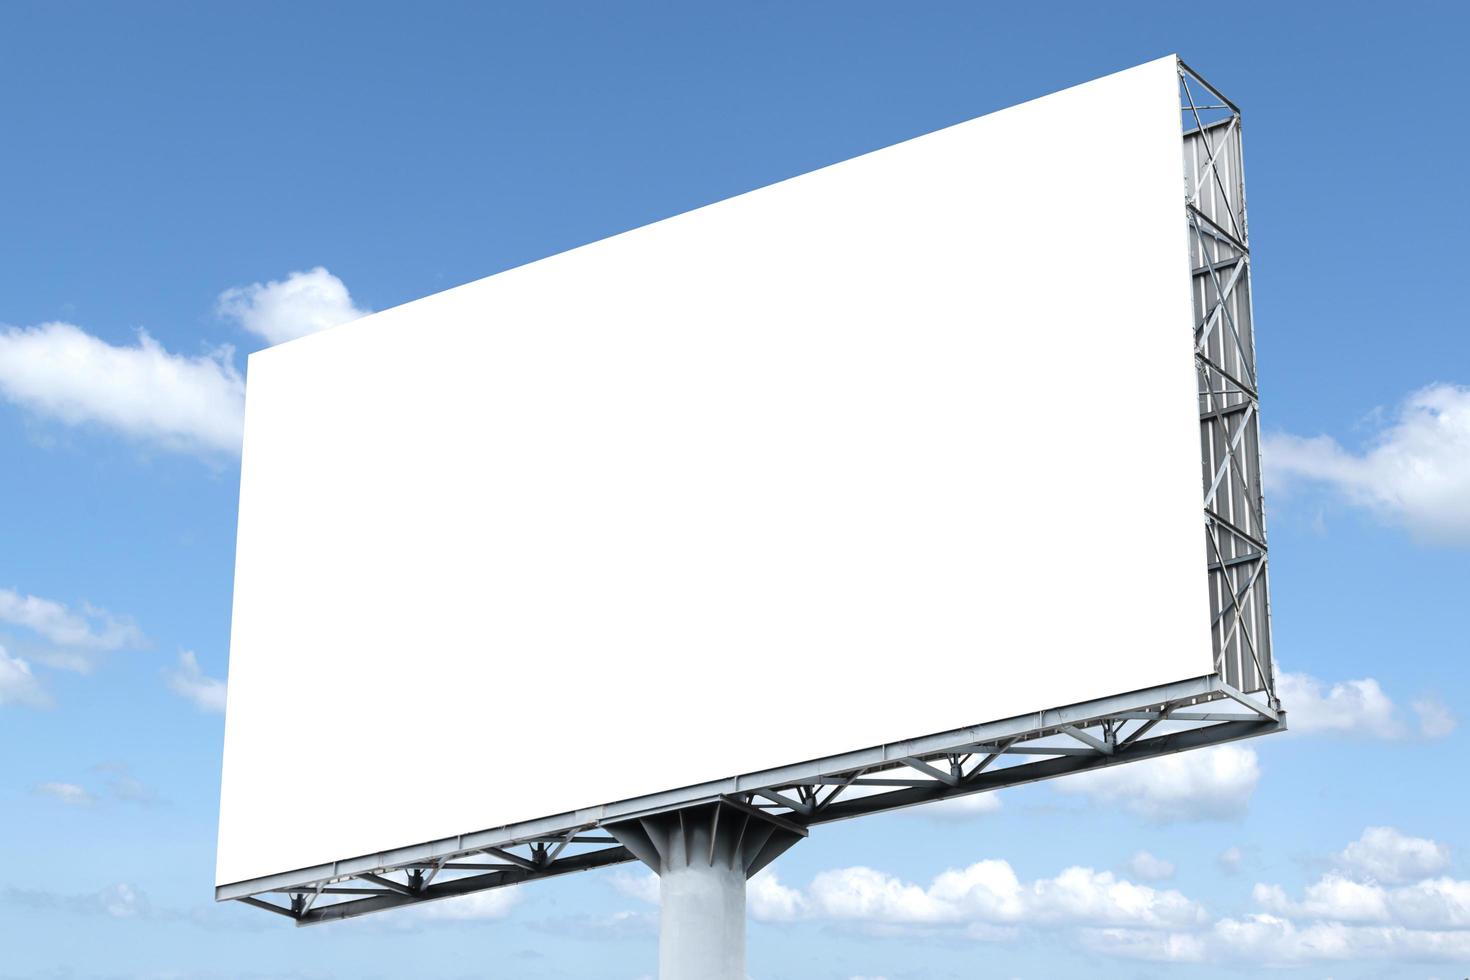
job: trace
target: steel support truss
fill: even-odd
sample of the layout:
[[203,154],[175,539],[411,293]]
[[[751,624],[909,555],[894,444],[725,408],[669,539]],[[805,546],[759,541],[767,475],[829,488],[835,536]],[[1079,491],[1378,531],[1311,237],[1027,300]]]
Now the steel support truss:
[[1216,668],[1227,682],[1243,692],[1265,691],[1274,702],[1275,688],[1270,627],[1265,516],[1261,476],[1258,384],[1250,280],[1250,257],[1243,165],[1241,114],[1236,106],[1183,62],[1179,62],[1180,100],[1184,126],[1186,220],[1188,231],[1194,311],[1193,333],[1198,381],[1205,538]]
[[236,900],[309,925],[638,860],[658,868],[659,853],[645,828],[708,818],[740,821],[740,851],[750,874],[820,824],[1005,788],[1279,731],[1286,725],[1275,694],[1267,588],[1267,550],[1260,475],[1258,399],[1239,109],[1183,62],[1178,63],[1183,121],[1185,200],[1194,302],[1192,330],[1198,375],[1206,556],[1216,673],[1163,686],[592,808],[218,887],[218,900]]
[[216,898],[237,900],[309,925],[642,859],[626,845],[628,825],[680,813],[705,812],[715,803],[750,826],[753,870],[782,849],[815,826],[843,819],[975,794],[1259,735],[1284,729],[1284,716],[1260,695],[1247,695],[1211,675],[1165,686],[674,791],[255,880],[219,887]]

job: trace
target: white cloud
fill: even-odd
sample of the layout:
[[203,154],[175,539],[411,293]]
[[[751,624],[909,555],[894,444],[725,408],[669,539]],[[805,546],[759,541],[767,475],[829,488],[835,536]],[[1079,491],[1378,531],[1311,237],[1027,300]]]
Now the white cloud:
[[[1277,692],[1288,715],[1289,731],[1298,734],[1337,734],[1393,740],[1408,737],[1413,731],[1402,717],[1398,706],[1388,695],[1376,679],[1367,678],[1338,682],[1331,685],[1305,673],[1280,672],[1277,678]],[[1425,697],[1414,702],[1411,706],[1417,718],[1419,736],[1429,739],[1444,738],[1455,730],[1458,721],[1447,707],[1435,697]]]
[[46,665],[86,673],[93,669],[101,655],[117,649],[140,647],[144,641],[142,634],[131,621],[84,603],[78,612],[61,603],[32,595],[24,595],[12,589],[0,588],[0,622],[22,627],[35,633],[59,647],[34,653],[33,659]]
[[1293,919],[1354,923],[1392,924],[1411,929],[1470,929],[1470,882],[1444,877],[1422,880],[1408,885],[1389,887],[1370,882],[1356,881],[1330,872],[1306,887],[1300,900],[1291,899],[1280,886],[1257,884],[1253,892],[1254,900],[1268,912]]
[[1375,679],[1350,680],[1334,684],[1324,693],[1325,683],[1307,674],[1284,672],[1277,677],[1277,693],[1288,715],[1289,730],[1299,734],[1326,733],[1362,735],[1390,739],[1403,737],[1407,731],[1398,717],[1397,708]]
[[1351,843],[1336,856],[1336,862],[1343,870],[1377,882],[1392,884],[1424,879],[1449,867],[1451,854],[1449,846],[1430,839],[1407,836],[1392,827],[1367,827],[1358,840]]
[[1046,920],[1109,925],[1126,924],[1159,927],[1176,927],[1204,922],[1205,913],[1202,907],[1175,890],[1162,890],[1116,878],[1110,873],[1075,867],[1067,870],[1055,878],[1034,883],[1025,917],[1027,921]]
[[[987,860],[939,874],[926,888],[868,867],[850,867],[820,872],[804,890],[783,885],[772,870],[752,878],[749,900],[751,917],[764,921],[848,921],[890,926],[979,926],[984,931],[998,925],[1097,923],[1169,928],[1196,926],[1204,920],[1204,910],[1177,891],[1155,889],[1087,868],[1071,867],[1054,877],[1022,883],[1008,863],[1002,860]],[[617,885],[623,892],[656,903],[658,886],[652,875],[627,876]],[[996,938],[986,933],[978,938]]]
[[259,283],[228,289],[219,296],[217,307],[220,314],[237,321],[241,327],[274,345],[365,316],[369,311],[356,307],[344,282],[321,266],[305,271],[291,272],[284,280]]
[[[1365,878],[1334,870],[1292,898],[1278,885],[1257,884],[1253,892],[1259,911],[1211,920],[1202,906],[1178,891],[1149,886],[1085,867],[1070,867],[1053,877],[1023,881],[1005,860],[987,860],[943,872],[925,886],[862,865],[820,872],[805,889],[786,886],[771,869],[751,881],[751,917],[764,921],[853,923],[877,935],[946,935],[989,941],[1012,939],[1027,929],[1048,928],[1073,936],[1091,951],[1120,958],[1179,963],[1239,963],[1253,967],[1339,961],[1456,961],[1470,954],[1470,881],[1427,876],[1448,866],[1448,851],[1435,842],[1370,827],[1336,858]],[[646,873],[620,876],[620,891],[657,903],[657,878]],[[1174,866],[1144,851],[1131,860],[1135,877],[1172,875]],[[1238,847],[1222,853],[1221,863],[1238,868],[1242,856]],[[1393,887],[1369,876],[1416,880]]]
[[[773,865],[763,870],[749,880],[747,891],[747,905],[750,916],[760,921],[790,921],[804,914],[806,900],[800,891],[787,887],[780,882],[776,869]],[[654,905],[660,904],[660,888],[658,878],[653,872],[644,870],[639,872],[619,871],[610,878],[615,889],[626,896]]]
[[178,668],[164,671],[168,686],[176,694],[194,703],[201,711],[224,712],[226,702],[226,682],[204,675],[193,652],[185,650],[180,652]]
[[1222,870],[1229,874],[1238,873],[1244,861],[1244,852],[1237,846],[1229,846],[1218,854],[1217,861]]
[[1294,918],[1326,919],[1349,922],[1386,922],[1389,918],[1387,899],[1384,890],[1380,886],[1354,881],[1338,875],[1329,874],[1307,887],[1300,901],[1290,900],[1280,886],[1259,884],[1253,889],[1253,897],[1260,906],[1270,912]]
[[58,645],[99,650],[112,650],[141,644],[142,637],[136,626],[129,621],[112,616],[106,611],[84,604],[81,614],[60,603],[31,595],[23,595],[11,589],[0,588],[0,620],[32,630]]
[[1431,960],[1458,962],[1470,958],[1470,932],[1414,929],[1402,926],[1351,925],[1339,922],[1314,922],[1301,925],[1287,918],[1265,913],[1217,920],[1207,932],[1193,934],[1119,928],[1082,930],[1084,945],[1107,955],[1163,962],[1240,962],[1252,967],[1283,966],[1319,961],[1402,960]]
[[22,658],[10,656],[2,645],[0,648],[0,705],[17,704],[39,707],[49,706],[50,701],[31,671],[29,663]]
[[[1219,919],[1203,930],[1145,929],[1135,925],[1082,930],[1083,943],[1097,951],[1128,958],[1176,962],[1236,961],[1258,965],[1285,965],[1315,961],[1382,960],[1457,960],[1470,954],[1470,881],[1428,876],[1449,866],[1449,849],[1431,840],[1408,837],[1390,828],[1367,828],[1361,837],[1335,856],[1336,863],[1346,871],[1329,872],[1304,888],[1300,898],[1293,898],[1279,885],[1257,884],[1252,893],[1261,913]],[[1410,883],[1395,886],[1383,883],[1390,880]]]
[[1271,965],[1281,965],[1309,960],[1333,960],[1349,958],[1352,945],[1349,929],[1338,923],[1317,923],[1302,929],[1287,919],[1267,914],[1255,914],[1237,919],[1225,918],[1214,924],[1209,937],[1211,947],[1226,947],[1232,950],[1235,957]]
[[103,763],[91,767],[92,772],[107,777],[102,789],[93,789],[79,783],[55,781],[41,783],[34,787],[36,794],[48,796],[70,805],[89,806],[97,803],[105,798],[145,806],[158,802],[158,796],[153,789],[131,775],[126,765],[119,763]]
[[45,782],[36,786],[36,792],[42,795],[48,796],[70,805],[87,806],[96,802],[96,798],[87,790],[80,785],[63,782]]
[[938,875],[927,889],[861,866],[817,874],[806,894],[810,913],[821,918],[880,920],[887,922],[932,923],[976,921],[988,923],[1089,923],[1143,925],[1151,927],[1193,925],[1203,918],[1203,909],[1176,891],[1164,891],[1119,879],[1110,873],[1074,866],[1051,878],[1022,883],[1004,860],[986,860]]
[[1387,892],[1388,902],[1395,918],[1404,925],[1425,928],[1470,929],[1470,881],[1439,877],[1392,889]]
[[1244,813],[1260,777],[1258,758],[1251,748],[1228,744],[1181,754],[1173,754],[1113,767],[1082,772],[1057,781],[1054,788],[1063,793],[1084,795],[1100,804],[1122,807],[1155,822],[1236,818]]
[[1328,436],[1306,438],[1278,433],[1265,439],[1262,454],[1272,488],[1286,488],[1295,483],[1309,482],[1328,485],[1350,502],[1407,526],[1416,536],[1438,543],[1470,543],[1470,387],[1439,383],[1420,389],[1406,398],[1390,424],[1377,433],[1363,453],[1352,453]]
[[442,920],[491,920],[506,918],[522,898],[519,888],[502,887],[473,892],[468,894],[427,903],[420,908],[419,913],[423,918]]
[[1140,850],[1131,857],[1126,868],[1133,877],[1147,881],[1155,881],[1166,880],[1173,877],[1176,871],[1176,867],[1173,863],[1158,857],[1144,850]]
[[[813,917],[832,919],[877,920],[893,923],[919,923],[956,922],[965,918],[960,909],[950,901],[942,900],[923,887],[870,868],[858,866],[826,871],[817,874],[803,897],[803,905]],[[1013,874],[1010,881],[1018,889]]]
[[0,393],[37,414],[73,425],[98,424],[164,448],[178,451],[238,453],[242,433],[244,380],[232,364],[233,350],[225,346],[196,357],[169,353],[142,330],[135,346],[114,346],[68,323],[54,322],[28,328],[9,328],[0,332]]
[[781,884],[774,866],[761,871],[749,881],[747,895],[749,913],[755,919],[768,922],[789,921],[798,917],[802,912],[803,898],[800,892]]
[[1446,738],[1457,728],[1458,720],[1446,705],[1436,697],[1425,697],[1413,702],[1411,706],[1418,719],[1421,737],[1432,739]]
[[[194,356],[169,352],[141,329],[135,345],[113,345],[66,322],[48,322],[37,326],[0,328],[0,395],[40,416],[72,425],[96,424],[166,450],[211,454],[238,455],[243,431],[244,380],[234,364],[234,349],[225,345]],[[228,289],[218,299],[218,312],[239,322],[242,327],[274,344],[365,315],[353,302],[342,282],[322,267],[292,273],[283,280]]]

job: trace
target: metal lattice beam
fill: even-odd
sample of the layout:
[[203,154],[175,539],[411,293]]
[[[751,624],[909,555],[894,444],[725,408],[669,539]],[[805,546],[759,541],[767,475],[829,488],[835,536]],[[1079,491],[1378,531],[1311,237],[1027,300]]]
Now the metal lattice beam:
[[[823,823],[980,793],[1277,731],[1285,724],[1270,703],[1207,677],[1157,690],[1168,696],[1158,701],[1148,691],[975,728],[858,753],[848,764],[829,759],[826,772],[820,760],[810,774],[770,775],[762,785],[737,785],[678,804],[623,811],[610,807],[588,821],[495,844],[459,839],[460,850],[309,879],[307,875],[230,897],[309,925],[639,860],[650,861],[629,828],[663,820],[704,819],[716,803],[751,828],[744,843],[761,866],[782,849],[765,840],[778,834],[785,844]],[[1229,702],[1231,711],[1187,709]],[[1159,734],[1158,725],[1171,726],[1175,730]],[[494,862],[473,860],[489,855]]]
[[1230,686],[1244,692],[1264,691],[1275,704],[1275,680],[1269,621],[1268,553],[1261,477],[1259,405],[1248,225],[1243,169],[1242,121],[1239,108],[1183,62],[1179,63],[1180,101],[1184,133],[1186,196],[1184,211],[1190,239],[1194,319],[1204,497],[1206,562],[1210,588],[1213,644],[1217,670]]

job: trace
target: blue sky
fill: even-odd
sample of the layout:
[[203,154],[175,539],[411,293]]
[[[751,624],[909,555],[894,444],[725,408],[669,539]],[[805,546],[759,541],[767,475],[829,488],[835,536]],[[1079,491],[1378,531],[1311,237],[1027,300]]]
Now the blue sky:
[[[788,853],[753,892],[750,966],[753,977],[1259,976],[1450,978],[1470,968],[1470,832],[1466,828],[1467,587],[1470,583],[1470,338],[1464,301],[1467,137],[1456,100],[1470,25],[1454,4],[1291,6],[876,4],[217,5],[10,3],[0,14],[0,500],[0,977],[646,976],[655,972],[654,907],[636,870],[577,876],[459,907],[303,930],[210,900],[238,471],[235,437],[244,353],[286,335],[380,309],[1177,50],[1244,108],[1264,418],[1270,442],[1274,630],[1295,731],[1176,765],[1138,764],[1106,779],[1015,789],[973,812],[902,813],[830,827]],[[930,886],[948,870],[967,888],[961,902]]]

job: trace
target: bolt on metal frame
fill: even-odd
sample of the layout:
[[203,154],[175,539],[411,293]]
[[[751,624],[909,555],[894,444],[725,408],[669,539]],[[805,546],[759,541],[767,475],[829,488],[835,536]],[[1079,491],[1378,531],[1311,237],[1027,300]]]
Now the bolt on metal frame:
[[760,842],[748,856],[751,874],[818,824],[939,801],[1281,731],[1286,721],[1275,693],[1267,585],[1267,549],[1261,485],[1259,414],[1239,108],[1181,61],[1179,69],[1184,151],[1185,207],[1194,300],[1193,341],[1198,378],[1205,535],[1215,673],[1167,685],[502,827],[217,887],[216,900],[235,900],[309,925],[649,858],[638,828],[728,813],[739,817],[744,843]]

